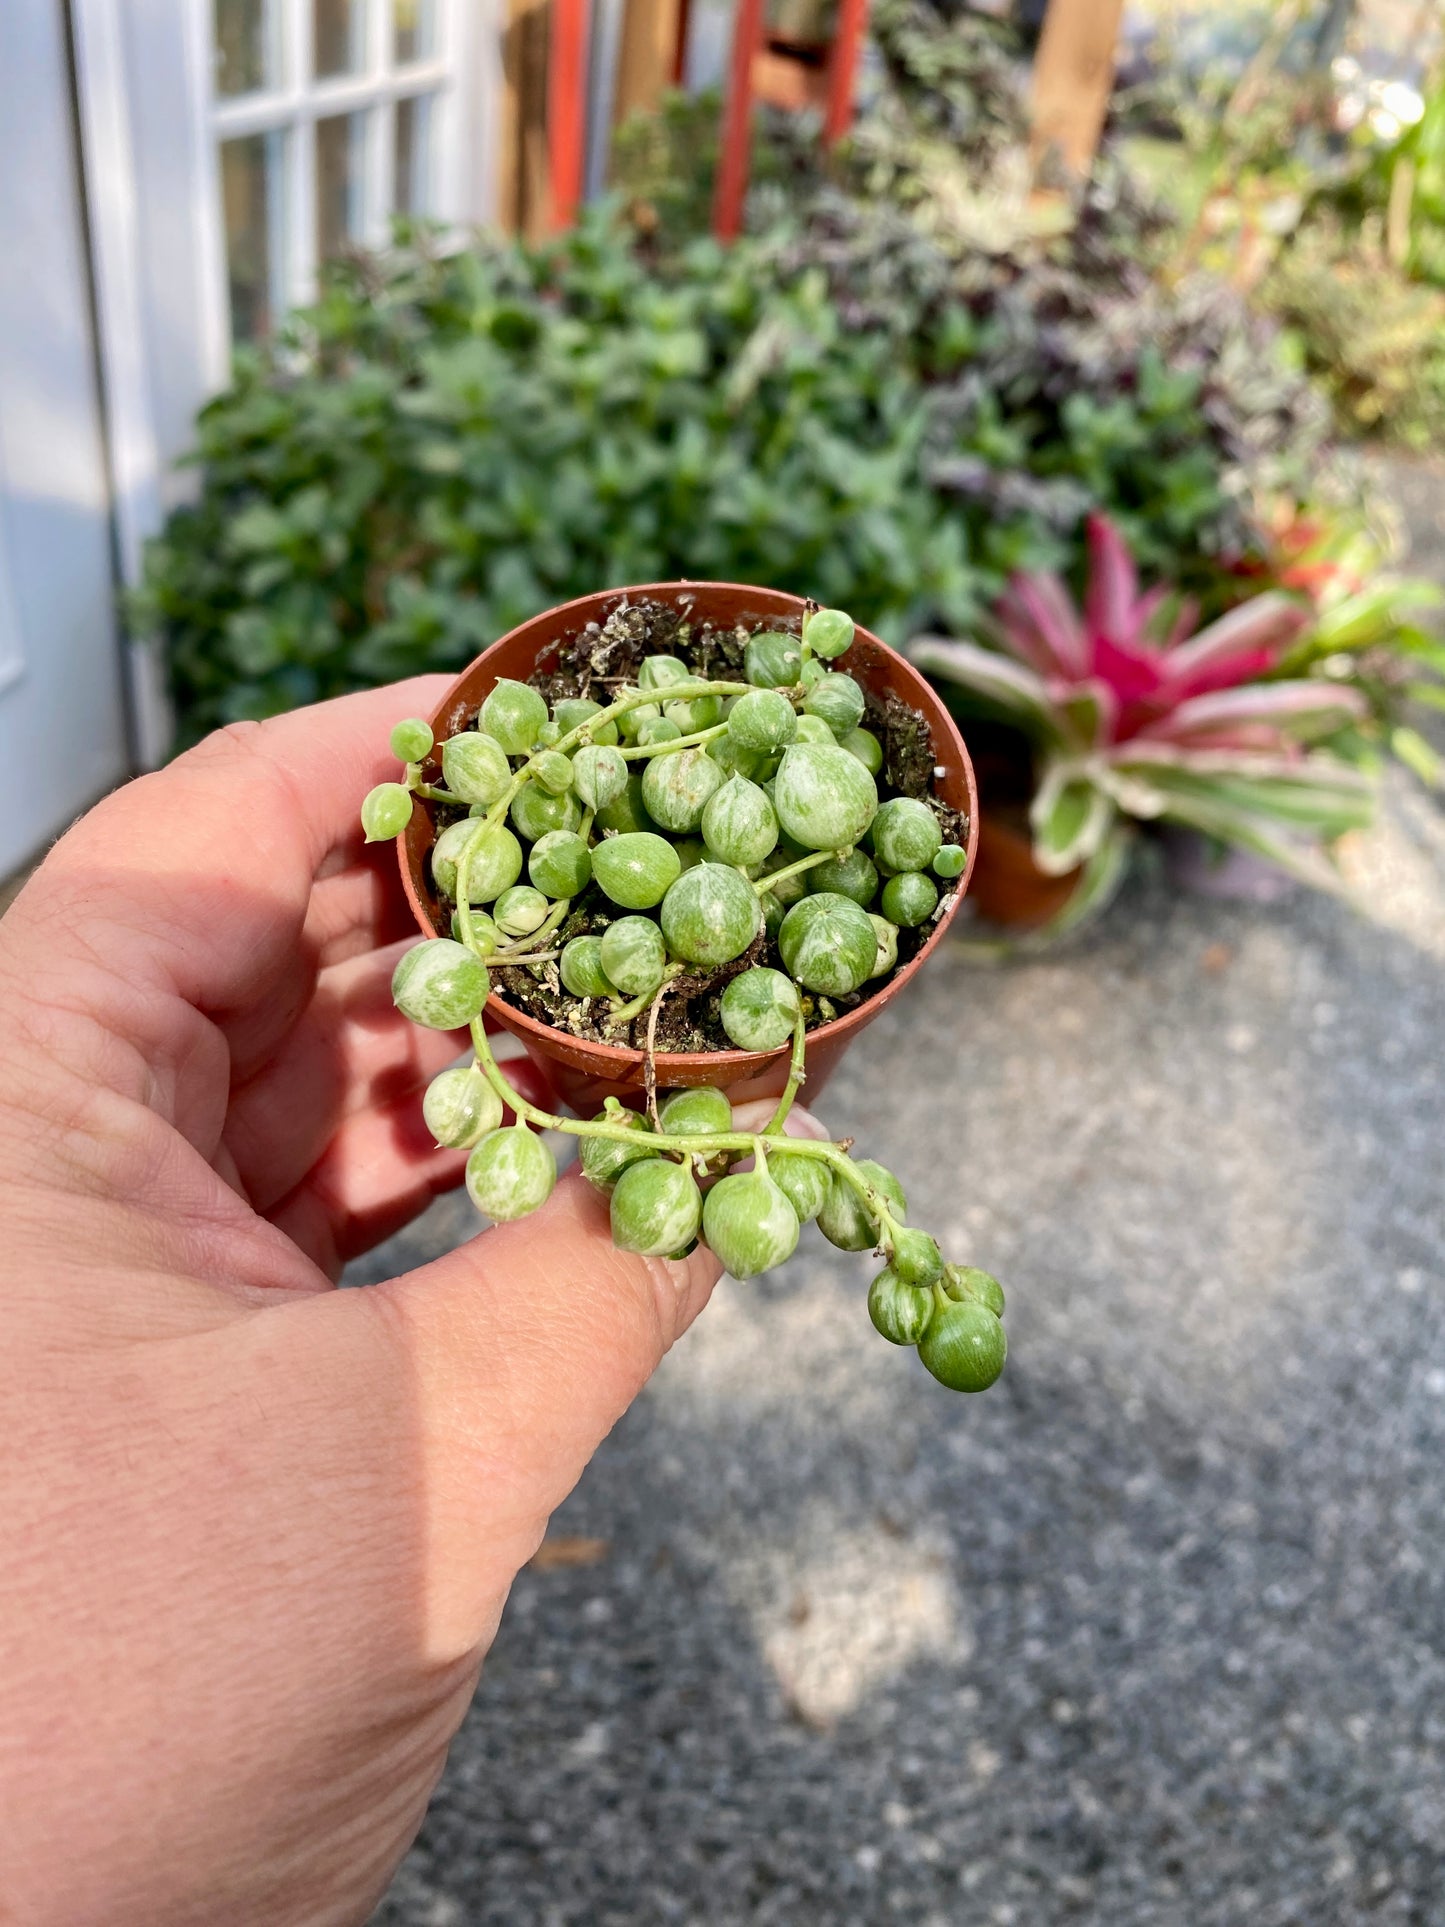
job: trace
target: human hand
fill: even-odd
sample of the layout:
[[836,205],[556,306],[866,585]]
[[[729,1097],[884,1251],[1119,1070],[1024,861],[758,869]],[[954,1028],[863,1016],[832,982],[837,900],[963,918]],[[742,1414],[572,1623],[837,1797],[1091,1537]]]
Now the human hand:
[[446,684],[433,677],[224,733],[109,799],[62,839],[0,924],[0,1208],[7,1280],[0,1308],[0,1815],[1,1918],[17,1927],[271,1927],[364,1921],[416,1830],[516,1574],[600,1441],[705,1302],[717,1272],[705,1249],[680,1262],[634,1258],[612,1248],[605,1204],[580,1177],[565,1177],[541,1211],[375,1289],[333,1292],[341,1263],[395,1230],[462,1174],[464,1154],[435,1151],[421,1126],[419,1092],[462,1040],[420,1031],[392,1010],[388,980],[407,928],[388,848],[366,852],[354,827],[358,799],[387,772],[386,733],[397,714],[430,712]]

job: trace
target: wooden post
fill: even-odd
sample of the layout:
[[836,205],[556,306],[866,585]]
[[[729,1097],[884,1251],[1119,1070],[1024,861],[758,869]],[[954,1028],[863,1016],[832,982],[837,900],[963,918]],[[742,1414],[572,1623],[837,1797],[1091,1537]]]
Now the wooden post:
[[1123,0],[1050,0],[1033,69],[1033,158],[1035,173],[1054,151],[1074,177],[1087,178],[1097,149],[1112,88]]
[[713,209],[713,231],[718,238],[727,242],[736,239],[741,229],[743,204],[748,183],[752,116],[753,60],[762,39],[763,0],[737,0],[727,93],[723,113],[720,157]]
[[869,0],[840,0],[828,65],[828,94],[823,133],[824,144],[831,147],[847,132],[852,122],[856,72],[868,14]]
[[546,138],[548,71],[548,35],[547,0],[508,0],[506,28],[503,39],[503,79],[497,213],[503,226],[536,242],[547,230],[550,198]]
[[613,125],[620,125],[636,112],[655,110],[672,79],[679,39],[680,15],[678,0],[626,0],[614,100]]
[[551,0],[551,41],[548,71],[547,129],[551,202],[551,227],[563,231],[573,225],[582,194],[586,145],[589,0]]

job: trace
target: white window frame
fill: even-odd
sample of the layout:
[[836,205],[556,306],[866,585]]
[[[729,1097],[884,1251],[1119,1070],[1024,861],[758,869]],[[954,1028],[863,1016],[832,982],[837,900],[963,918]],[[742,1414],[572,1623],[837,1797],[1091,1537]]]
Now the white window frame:
[[[295,152],[288,178],[286,303],[305,301],[315,293],[315,122],[325,115],[375,107],[382,123],[368,150],[366,242],[384,242],[392,182],[395,107],[400,99],[435,92],[428,138],[433,210],[455,240],[492,217],[495,205],[505,0],[435,0],[437,54],[391,74],[378,69],[391,32],[391,0],[366,0],[369,72],[301,84],[312,58],[310,0],[274,0],[295,63],[283,66],[286,87],[222,100],[215,95],[212,0],[66,0],[75,51],[78,113],[117,548],[122,579],[138,582],[144,541],[190,486],[172,465],[188,445],[194,411],[229,379],[232,349],[219,157],[220,138],[288,127]],[[157,670],[143,642],[131,643],[132,689],[143,761],[155,761],[165,752],[169,729]]]
[[[280,293],[286,306],[310,300],[316,292],[316,126],[320,120],[362,112],[368,115],[361,244],[375,246],[386,242],[394,188],[395,114],[399,101],[428,97],[430,122],[426,137],[429,211],[451,227],[463,225],[475,215],[474,198],[468,195],[467,89],[458,82],[475,62],[470,37],[480,9],[469,0],[433,0],[436,53],[398,69],[393,64],[393,0],[361,0],[366,65],[357,72],[317,78],[313,75],[312,0],[272,0],[281,85],[251,93],[221,98],[208,83],[204,140],[211,177],[206,196],[213,231],[205,246],[225,287],[225,239],[222,227],[219,152],[222,141],[279,131],[287,142],[282,230],[285,254]],[[189,0],[208,54],[211,44],[211,0]]]

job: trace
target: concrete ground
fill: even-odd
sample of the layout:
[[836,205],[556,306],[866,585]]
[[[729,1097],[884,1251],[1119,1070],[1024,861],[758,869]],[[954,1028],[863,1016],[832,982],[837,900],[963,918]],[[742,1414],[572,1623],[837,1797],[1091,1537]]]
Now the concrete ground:
[[[604,1448],[554,1525],[551,1557],[522,1575],[427,1823],[374,1927],[652,1927],[652,1923],[859,1923],[1258,1927],[1445,1923],[1445,1150],[1445,816],[1401,780],[1386,823],[1349,853],[1362,910],[1308,895],[1262,909],[1179,897],[1146,862],[1101,927],[1057,955],[981,970],[955,946],[860,1041],[818,1108],[901,1174],[919,1222],[1007,1283],[1011,1353],[1004,1380],[983,1398],[954,1398],[873,1334],[863,1304],[868,1265],[808,1237],[792,1263],[763,1282],[727,1285]],[[446,1202],[357,1277],[417,1262],[472,1231],[468,1207]]]

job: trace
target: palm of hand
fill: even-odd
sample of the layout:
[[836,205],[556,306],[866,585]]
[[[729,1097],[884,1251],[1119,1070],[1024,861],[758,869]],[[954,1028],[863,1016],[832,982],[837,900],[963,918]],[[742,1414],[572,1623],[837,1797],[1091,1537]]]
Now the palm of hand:
[[564,1180],[544,1212],[373,1292],[330,1292],[339,1265],[407,1220],[462,1167],[424,1139],[416,1093],[457,1047],[398,1018],[387,990],[401,925],[393,884],[350,828],[357,801],[383,769],[389,721],[438,699],[437,678],[228,734],[120,793],[63,840],[0,927],[5,1046],[0,1061],[0,1169],[10,1282],[1,1311],[0,1412],[21,1447],[0,1465],[1,1794],[14,1863],[7,1894],[19,1923],[362,1921],[416,1827],[514,1575],[604,1434],[705,1299],[715,1273],[706,1253],[678,1265],[613,1252],[602,1205],[580,1180]]

